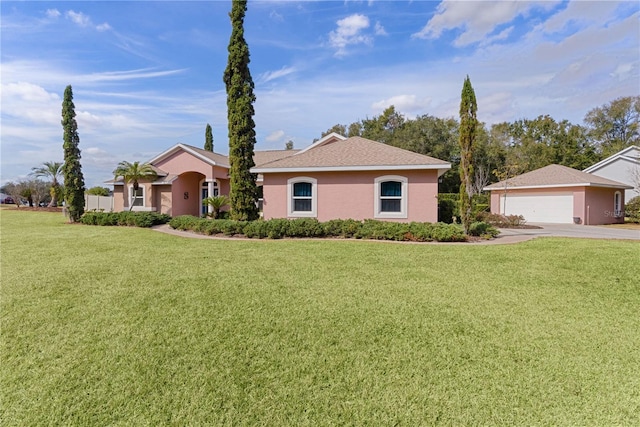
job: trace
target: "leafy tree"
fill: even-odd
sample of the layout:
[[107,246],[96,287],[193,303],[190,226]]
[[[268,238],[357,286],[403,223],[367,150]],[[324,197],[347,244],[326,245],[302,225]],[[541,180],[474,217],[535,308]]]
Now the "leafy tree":
[[349,126],[347,132],[347,137],[361,136],[362,130],[362,126],[360,122],[355,122],[350,125]]
[[461,181],[460,190],[460,210],[461,220],[466,234],[468,234],[472,219],[473,171],[473,153],[474,145],[478,123],[476,117],[477,107],[475,93],[471,84],[469,77],[467,76],[464,82],[461,96],[460,111],[460,133],[459,137],[460,149],[460,177]]
[[30,206],[39,207],[41,203],[46,203],[48,196],[49,198],[50,190],[51,186],[47,183],[41,180],[37,179],[27,180],[26,184],[28,185],[28,198]]
[[98,186],[96,186],[91,188],[86,191],[86,194],[100,196],[104,196],[106,197],[110,195],[110,191],[109,188]]
[[132,183],[133,191],[131,195],[130,211],[132,210],[137,192],[139,189],[139,181],[146,180],[153,180],[157,177],[157,173],[150,164],[146,163],[142,164],[138,161],[131,163],[127,161],[123,161],[118,164],[117,168],[113,171],[115,180],[122,176],[124,183]]
[[361,136],[368,139],[393,145],[395,134],[400,131],[402,127],[405,123],[405,119],[403,115],[396,111],[393,105],[389,107],[379,116],[369,119],[362,120],[362,132]]
[[81,155],[78,147],[79,143],[79,139],[75,117],[75,107],[73,101],[72,86],[68,85],[65,90],[62,106],[62,114],[64,161],[63,170],[65,195],[64,196],[66,208],[71,222],[78,222],[84,211],[84,196],[85,186],[80,161]]
[[326,131],[321,133],[321,138],[326,136],[332,133],[336,133],[345,137],[347,133],[347,129],[345,125],[340,124],[336,124],[330,128]]
[[290,140],[285,144],[285,149],[288,150],[293,150],[294,146],[294,141]]
[[214,219],[219,218],[221,209],[229,204],[230,200],[226,195],[220,195],[218,196],[214,196],[205,198],[202,202],[204,206],[211,206],[213,210],[211,217]]
[[213,138],[211,125],[207,123],[205,133],[205,139],[204,150],[206,150],[212,152],[214,151]]
[[230,16],[232,25],[232,32],[228,48],[228,62],[223,78],[226,86],[228,123],[229,134],[230,192],[231,218],[237,220],[254,220],[258,218],[256,175],[249,171],[255,164],[253,160],[255,143],[256,143],[253,102],[255,102],[254,85],[249,68],[249,49],[244,37],[244,30],[243,25],[247,4],[247,0],[233,0]]
[[640,143],[640,96],[631,96],[618,98],[606,104],[591,110],[587,113],[584,119],[585,124],[588,126],[590,135],[599,146],[603,157],[607,157],[629,146]]
[[32,168],[32,175],[36,177],[42,177],[47,178],[51,180],[51,184],[50,191],[51,200],[48,206],[53,207],[57,206],[57,201],[59,190],[59,185],[58,178],[62,176],[62,171],[63,163],[59,162],[44,162],[42,166]]

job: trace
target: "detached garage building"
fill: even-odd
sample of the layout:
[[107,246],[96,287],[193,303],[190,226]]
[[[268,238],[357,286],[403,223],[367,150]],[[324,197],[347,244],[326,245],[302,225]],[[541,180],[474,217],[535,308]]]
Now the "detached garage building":
[[491,191],[491,212],[506,215],[522,215],[529,223],[571,223],[593,225],[620,223],[624,222],[624,191],[632,186],[567,167],[553,164],[491,185],[484,189]]

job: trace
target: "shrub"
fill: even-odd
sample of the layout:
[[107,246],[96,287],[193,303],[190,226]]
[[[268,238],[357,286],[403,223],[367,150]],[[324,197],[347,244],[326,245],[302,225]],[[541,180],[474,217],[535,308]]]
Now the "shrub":
[[290,220],[288,225],[287,232],[287,237],[320,237],[325,236],[325,229],[322,225],[317,219],[313,218],[300,218],[298,219]]
[[466,236],[463,229],[459,225],[452,224],[436,223],[438,224],[433,224],[433,228],[431,232],[432,239],[439,242],[463,242],[467,240]]
[[473,236],[477,236],[485,238],[495,238],[500,233],[497,229],[490,224],[485,222],[475,222],[470,225],[469,234]]
[[167,215],[154,212],[132,212],[126,211],[124,212],[86,212],[80,220],[84,224],[89,225],[112,226],[127,226],[148,227],[169,222],[171,217]]
[[453,200],[449,199],[443,199],[439,200],[438,207],[438,221],[445,223],[452,223],[454,217],[457,210],[457,202]]
[[630,200],[625,206],[625,217],[627,217],[630,222],[640,223],[640,196],[636,196]]
[[344,220],[342,219],[334,219],[321,224],[323,228],[325,236],[352,238],[359,230],[362,226],[362,222],[357,220],[349,219]]
[[173,217],[169,222],[169,226],[174,229],[183,230],[192,230],[195,224],[199,219],[197,217],[189,215],[180,215],[182,216]]
[[322,223],[312,218],[259,220],[247,222],[243,221],[202,219],[190,216],[181,216],[172,219],[169,224],[173,228],[183,230],[191,230],[199,233],[211,235],[222,233],[229,236],[242,234],[248,238],[265,238],[278,239],[286,237],[320,237],[324,236],[382,240],[407,241],[417,241],[421,242],[432,241],[459,242],[467,240],[462,228],[456,224],[433,223],[420,223],[416,222],[408,223],[388,222],[370,219],[363,221],[359,221],[351,219],[343,220],[333,220]]
[[478,221],[487,223],[495,227],[502,228],[513,228],[523,226],[527,223],[525,219],[522,215],[509,215],[507,216],[503,215],[486,212],[480,214],[476,217]]

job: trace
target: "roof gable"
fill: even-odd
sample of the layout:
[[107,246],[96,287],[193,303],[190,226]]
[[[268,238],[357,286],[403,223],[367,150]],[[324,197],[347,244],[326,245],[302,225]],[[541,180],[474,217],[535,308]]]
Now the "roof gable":
[[606,166],[619,160],[623,160],[640,165],[640,147],[633,145],[628,147],[585,169],[584,168],[584,172],[592,173]]
[[620,188],[633,188],[625,184],[595,175],[557,164],[553,164],[514,177],[485,187],[484,190],[498,190],[506,188],[543,188],[585,186],[599,187]]
[[354,137],[346,138],[336,134],[331,134],[306,149],[288,157],[267,163],[252,169],[253,173],[287,172],[336,171],[383,170],[437,169],[440,174],[451,168],[450,163],[445,161],[360,137]]
[[161,153],[149,161],[150,164],[154,165],[171,156],[180,151],[188,153],[200,160],[212,166],[219,166],[229,168],[228,157],[224,155],[197,148],[183,143],[179,143]]

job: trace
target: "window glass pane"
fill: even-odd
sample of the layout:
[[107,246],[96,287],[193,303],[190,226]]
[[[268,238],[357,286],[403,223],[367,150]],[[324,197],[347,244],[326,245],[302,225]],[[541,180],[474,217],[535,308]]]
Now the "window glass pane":
[[401,182],[395,181],[386,181],[381,183],[381,197],[402,197],[401,190]]
[[133,206],[144,206],[144,200],[143,196],[144,194],[144,190],[141,186],[137,191],[132,188],[132,192],[134,196]]
[[401,200],[399,199],[383,199],[379,202],[381,202],[381,212],[401,212]]
[[299,212],[311,212],[312,210],[312,200],[310,199],[295,199],[293,200],[294,206],[294,211]]
[[301,182],[299,183],[295,183],[293,186],[293,196],[296,197],[311,197],[312,195],[312,184],[310,183],[305,182]]

